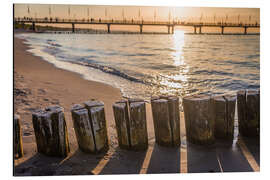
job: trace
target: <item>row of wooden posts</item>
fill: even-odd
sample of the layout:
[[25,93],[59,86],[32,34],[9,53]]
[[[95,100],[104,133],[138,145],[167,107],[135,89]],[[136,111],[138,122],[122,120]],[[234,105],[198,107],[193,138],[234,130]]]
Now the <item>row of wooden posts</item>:
[[[237,96],[228,95],[222,96],[217,96],[199,95],[184,97],[183,102],[187,140],[193,144],[207,145],[215,143],[216,139],[224,139],[232,143],[234,134],[234,125],[235,105],[237,100],[239,127],[240,133],[245,136],[259,136],[260,122],[260,92],[257,90],[248,90],[246,91],[238,91]],[[74,128],[79,148],[83,151],[89,153],[97,153],[103,151],[107,151],[109,147],[104,107],[104,103],[96,100],[90,100],[82,104],[77,104],[72,107],[71,111]],[[120,148],[131,150],[146,150],[148,147],[148,138],[146,118],[146,109],[144,100],[135,99],[117,101],[113,106],[114,117],[115,121],[119,144]],[[59,156],[66,157],[70,151],[67,130],[63,108],[59,106],[52,106],[42,110],[38,110],[32,114],[32,119],[38,152],[51,156]],[[181,144],[180,135],[180,125],[179,98],[174,96],[160,96],[151,98],[152,111],[156,143],[162,146],[178,146]],[[23,156],[23,152],[20,121],[19,116],[14,115],[14,153],[16,158]]]

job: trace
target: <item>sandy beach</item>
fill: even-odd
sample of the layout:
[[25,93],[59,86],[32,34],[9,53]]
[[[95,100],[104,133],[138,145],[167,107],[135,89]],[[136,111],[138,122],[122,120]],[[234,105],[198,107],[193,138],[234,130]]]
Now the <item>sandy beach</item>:
[[[50,175],[73,174],[93,174],[92,170],[96,168],[101,170],[105,164],[102,160],[107,160],[115,157],[124,159],[128,156],[133,159],[127,160],[127,164],[139,158],[144,161],[144,152],[132,152],[128,155],[126,151],[124,157],[116,154],[122,151],[118,149],[117,136],[115,128],[112,108],[112,104],[116,101],[122,98],[120,90],[102,83],[85,80],[78,74],[60,69],[38,57],[34,56],[29,52],[27,52],[28,46],[23,43],[23,40],[14,37],[14,113],[19,114],[21,118],[23,141],[24,157],[19,159],[15,159],[14,164],[14,175]],[[77,103],[81,103],[92,98],[103,101],[105,105],[105,109],[110,148],[107,154],[91,155],[81,152],[78,148],[75,133],[73,127],[70,110],[72,105]],[[32,123],[32,111],[36,109],[43,108],[50,105],[59,105],[64,107],[68,131],[68,136],[72,153],[64,160],[59,158],[50,158],[37,153],[34,133]],[[147,103],[147,120],[149,139],[153,141],[153,129],[150,105]],[[137,168],[129,167],[117,168],[124,173],[129,173],[128,169],[138,170],[142,167],[140,163]],[[113,170],[107,170],[109,173],[113,173]],[[149,146],[153,146],[152,142]],[[84,162],[87,166],[83,166]],[[104,165],[99,165],[100,163]]]
[[[21,115],[21,124],[22,128],[24,157],[14,160],[14,176],[70,175],[105,174],[129,174],[162,173],[229,172],[246,172],[259,171],[259,140],[239,140],[230,148],[219,145],[211,147],[207,147],[199,146],[186,142],[185,131],[185,123],[183,112],[180,112],[180,125],[181,147],[169,148],[156,145],[155,140],[151,107],[149,103],[146,103],[146,110],[148,141],[149,145],[147,151],[131,151],[123,150],[118,147],[117,136],[112,107],[113,103],[123,98],[119,89],[113,87],[102,83],[87,80],[83,79],[81,75],[58,68],[37,56],[33,56],[28,50],[29,48],[22,39],[14,38],[14,113]],[[82,103],[90,99],[96,99],[104,102],[109,142],[109,151],[105,153],[95,154],[89,154],[79,151],[70,112],[72,104]],[[36,109],[44,108],[50,105],[57,105],[62,106],[65,110],[65,116],[67,124],[69,142],[71,149],[71,153],[65,159],[45,156],[37,152],[34,133],[32,123],[32,112]]]

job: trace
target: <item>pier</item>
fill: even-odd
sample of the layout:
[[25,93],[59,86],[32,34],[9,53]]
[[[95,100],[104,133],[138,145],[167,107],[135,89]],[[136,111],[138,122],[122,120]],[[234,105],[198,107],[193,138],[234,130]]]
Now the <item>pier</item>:
[[128,26],[132,25],[135,26],[139,26],[140,34],[143,34],[143,26],[157,26],[164,27],[164,26],[168,28],[168,34],[174,34],[174,28],[178,26],[187,27],[194,27],[194,34],[202,34],[202,28],[207,27],[213,27],[220,28],[220,34],[225,34],[224,31],[225,28],[243,28],[243,34],[248,34],[248,28],[260,28],[260,24],[256,23],[253,24],[249,23],[229,23],[219,22],[215,23],[205,22],[197,22],[175,21],[155,21],[133,20],[118,20],[110,19],[112,20],[92,19],[67,19],[49,18],[51,19],[45,18],[21,18],[17,17],[19,18],[14,18],[14,24],[31,24],[31,28],[35,33],[36,29],[36,24],[71,24],[72,33],[76,33],[76,25],[82,24],[97,25],[103,25],[107,27],[107,33],[110,34],[111,32],[111,26],[118,25]]

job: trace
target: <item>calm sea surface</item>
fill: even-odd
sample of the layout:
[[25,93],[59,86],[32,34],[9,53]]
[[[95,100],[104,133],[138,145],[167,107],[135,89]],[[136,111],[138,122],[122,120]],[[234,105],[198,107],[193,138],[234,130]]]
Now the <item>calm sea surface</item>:
[[61,68],[81,74],[85,79],[97,81],[105,83],[121,89],[123,96],[128,97],[135,97],[149,99],[151,95],[172,94],[181,97],[192,94],[204,93],[205,94],[221,94],[234,93],[240,89],[254,89],[260,87],[260,39],[259,35],[191,35],[185,34],[181,31],[177,31],[174,35],[143,35],[135,34],[131,35],[125,34],[19,34],[15,36],[26,39],[31,48],[30,52],[37,55]]

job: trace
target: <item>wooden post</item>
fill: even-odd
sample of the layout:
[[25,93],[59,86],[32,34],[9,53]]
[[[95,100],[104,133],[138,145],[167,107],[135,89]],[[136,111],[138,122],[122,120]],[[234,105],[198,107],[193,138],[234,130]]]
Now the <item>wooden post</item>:
[[244,90],[242,90],[237,92],[237,103],[238,117],[238,121],[239,133],[243,135],[248,134],[248,130],[246,126],[247,122],[246,121],[246,91]]
[[221,33],[223,36],[224,32],[224,26],[221,26]]
[[22,137],[22,133],[20,121],[20,116],[15,114],[14,117],[14,131],[13,129],[14,135],[14,143],[13,147],[14,149],[14,158],[18,158],[23,157],[23,150]]
[[75,25],[76,24],[72,23],[72,33],[75,33]]
[[171,131],[169,111],[168,100],[164,99],[157,99],[155,100],[151,100],[151,103],[153,118],[154,125],[155,135],[156,142],[160,145],[169,146],[172,144],[172,131]]
[[130,102],[130,138],[131,148],[134,150],[144,150],[148,148],[148,136],[147,132],[146,113],[145,102],[141,102],[133,101],[135,102]]
[[244,33],[246,36],[247,32],[247,28],[249,27],[245,26],[244,29]]
[[180,135],[180,123],[179,104],[179,100],[177,97],[171,96],[160,96],[159,98],[155,97],[151,98],[151,102],[155,131],[156,141],[159,145],[170,146],[178,146],[181,144]]
[[81,105],[77,104],[73,106],[71,111],[74,128],[78,143],[80,149],[85,152],[95,152],[95,147],[94,138],[89,117],[88,110]]
[[105,118],[104,103],[100,101],[92,100],[91,100],[84,103],[88,111],[91,124],[92,132],[92,133],[94,136],[94,141],[96,152],[106,151],[109,149],[107,133],[107,127]]
[[260,132],[260,122],[259,115],[260,117],[259,102],[259,92],[254,90],[247,90],[246,93],[246,119],[248,131],[247,136],[259,136]]
[[192,96],[184,97],[183,102],[185,120],[186,126],[186,130],[187,140],[195,144],[207,145],[212,144],[215,142],[214,133],[214,120],[212,110],[211,108],[210,97],[206,95],[195,95],[197,96]]
[[130,137],[130,128],[129,121],[128,106],[127,101],[123,100],[124,101],[119,101],[114,104],[113,105],[114,116],[116,127],[118,137],[118,141],[120,148],[127,149],[131,148]]
[[237,92],[237,105],[238,111],[239,131],[241,135],[249,137],[259,136],[260,134],[260,98],[259,91],[251,90],[243,91],[243,90]]
[[110,28],[110,24],[107,24],[107,33],[111,33]]
[[140,26],[140,34],[142,34],[143,30],[143,25],[142,24],[138,25]]
[[231,142],[233,141],[234,129],[234,121],[235,109],[236,97],[234,96],[227,95],[225,96],[216,96],[212,98],[213,117],[214,117],[215,123],[215,138],[218,139],[228,140]]
[[145,104],[143,100],[139,99],[129,99],[128,102],[125,100],[120,101],[116,102],[113,106],[115,120],[118,137],[118,140],[120,148],[128,149],[133,150],[143,150],[147,149],[148,145],[148,138],[146,120],[146,115]]
[[179,104],[179,99],[178,97],[170,96],[172,97],[168,97],[169,113],[170,124],[172,133],[172,145],[175,146],[179,146],[181,144],[180,135],[180,121]]
[[51,156],[57,156],[66,157],[70,151],[67,132],[67,129],[64,115],[63,108],[59,106],[52,106],[47,108],[44,110],[46,111],[42,110],[37,111],[32,114],[32,118],[34,129],[36,140],[38,152]]

